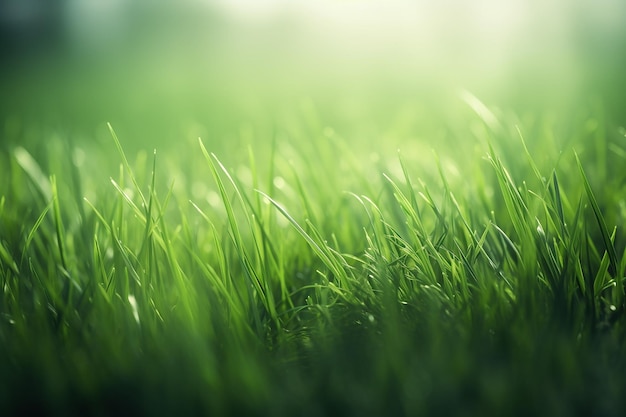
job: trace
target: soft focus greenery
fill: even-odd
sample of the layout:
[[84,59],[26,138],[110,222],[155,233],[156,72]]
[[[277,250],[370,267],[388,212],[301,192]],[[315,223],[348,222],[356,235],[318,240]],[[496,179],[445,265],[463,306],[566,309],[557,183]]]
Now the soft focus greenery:
[[464,19],[442,7],[418,9],[399,1],[392,9],[369,2],[303,2],[302,9],[275,2],[243,12],[241,2],[150,6],[92,9],[71,0],[51,15],[63,23],[47,39],[15,34],[15,21],[3,20],[6,63],[0,81],[0,415],[477,415],[621,415],[626,406],[622,388],[626,385],[625,279],[626,267],[626,138],[624,108],[622,6],[607,0],[595,8],[580,0],[577,8],[521,5],[511,14],[485,0],[474,8],[457,4]]

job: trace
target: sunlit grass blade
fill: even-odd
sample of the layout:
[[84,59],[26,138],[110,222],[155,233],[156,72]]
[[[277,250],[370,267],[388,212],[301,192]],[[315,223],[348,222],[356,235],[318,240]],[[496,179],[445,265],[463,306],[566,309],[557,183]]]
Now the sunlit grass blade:
[[[575,154],[576,160],[583,183],[586,194],[590,203],[600,231],[603,241],[606,250],[610,261],[609,267],[609,271],[612,276],[616,276],[617,268],[619,264],[614,245],[605,220],[596,198],[592,190],[579,158],[577,154]],[[623,292],[623,288],[619,290]]]
[[133,172],[132,168],[127,159],[117,135],[114,130],[111,124],[107,123],[108,128],[115,145],[118,151],[120,158],[122,159],[124,168],[126,169],[129,175],[131,181],[134,186],[136,191],[139,195],[143,207],[147,208],[148,204],[144,195],[141,190],[141,188],[138,184]]
[[340,269],[333,255],[331,254],[323,243],[317,241],[303,229],[303,228],[281,205],[266,194],[261,191],[257,190],[257,192],[267,199],[292,225],[295,229],[307,242],[320,259],[331,271],[336,277],[340,278],[345,276],[345,271]]
[[50,202],[45,208],[39,216],[31,228],[26,238],[23,249],[22,254],[22,259],[24,259],[28,250],[33,239],[37,233],[47,214],[53,205],[53,201]]
[[[261,302],[268,312],[272,313],[275,320],[275,311],[273,307],[268,304],[267,296],[261,284],[257,274],[253,268],[245,248],[245,243],[242,237],[237,219],[230,198],[227,193],[223,182],[217,170],[214,160],[215,159],[231,183],[235,188],[235,192],[241,201],[240,193],[234,182],[227,171],[214,155],[210,155],[204,146],[201,139],[198,140],[203,154],[208,164],[214,180],[218,187],[219,192],[227,214],[230,235],[238,255],[238,260],[247,279],[250,286],[246,286],[251,304],[255,298],[253,291],[255,291]],[[261,318],[258,310],[252,307],[251,310],[253,314],[257,330],[262,332],[262,327]]]
[[9,252],[1,241],[0,242],[0,258],[15,274],[19,274],[19,269],[16,262],[15,261]]

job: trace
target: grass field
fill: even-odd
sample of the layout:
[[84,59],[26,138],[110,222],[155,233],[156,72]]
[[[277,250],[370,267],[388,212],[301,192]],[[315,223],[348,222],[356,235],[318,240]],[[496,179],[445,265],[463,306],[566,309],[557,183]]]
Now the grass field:
[[577,87],[544,94],[549,81],[533,75],[503,95],[473,83],[480,94],[449,86],[448,79],[417,82],[406,74],[388,79],[377,72],[336,91],[345,79],[334,73],[294,88],[274,77],[265,83],[212,68],[208,80],[177,65],[174,78],[144,72],[149,64],[114,59],[65,61],[36,54],[2,75],[0,175],[0,415],[118,415],[317,416],[488,415],[619,416],[626,410],[626,235],[626,135],[619,59],[603,67],[597,63]]

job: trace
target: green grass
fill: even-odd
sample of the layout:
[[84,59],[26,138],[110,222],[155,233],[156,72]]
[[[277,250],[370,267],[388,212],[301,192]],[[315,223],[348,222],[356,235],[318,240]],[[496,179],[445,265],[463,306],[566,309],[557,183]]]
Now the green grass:
[[275,137],[254,139],[254,129],[241,131],[242,139],[230,145],[211,140],[186,137],[162,150],[143,147],[125,154],[127,139],[110,128],[108,140],[73,144],[42,129],[47,145],[43,150],[12,138],[2,149],[0,198],[0,414],[87,415],[450,415],[620,415],[625,408],[626,364],[624,197],[626,147],[623,133],[596,110],[563,120],[532,114],[522,117],[490,110],[468,95],[468,108],[458,120],[425,133],[425,139],[412,139],[400,122],[391,125],[382,142],[356,140],[348,124],[330,130],[311,109],[276,125]]

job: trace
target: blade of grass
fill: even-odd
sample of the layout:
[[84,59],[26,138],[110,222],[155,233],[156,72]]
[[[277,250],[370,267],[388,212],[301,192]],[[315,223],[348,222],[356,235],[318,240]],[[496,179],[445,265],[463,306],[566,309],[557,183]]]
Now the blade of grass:
[[614,245],[603,215],[596,198],[592,190],[577,153],[575,153],[576,162],[578,166],[585,190],[587,196],[590,203],[600,231],[606,251],[607,251],[610,262],[609,269],[611,276],[616,276],[618,264],[619,264]]

